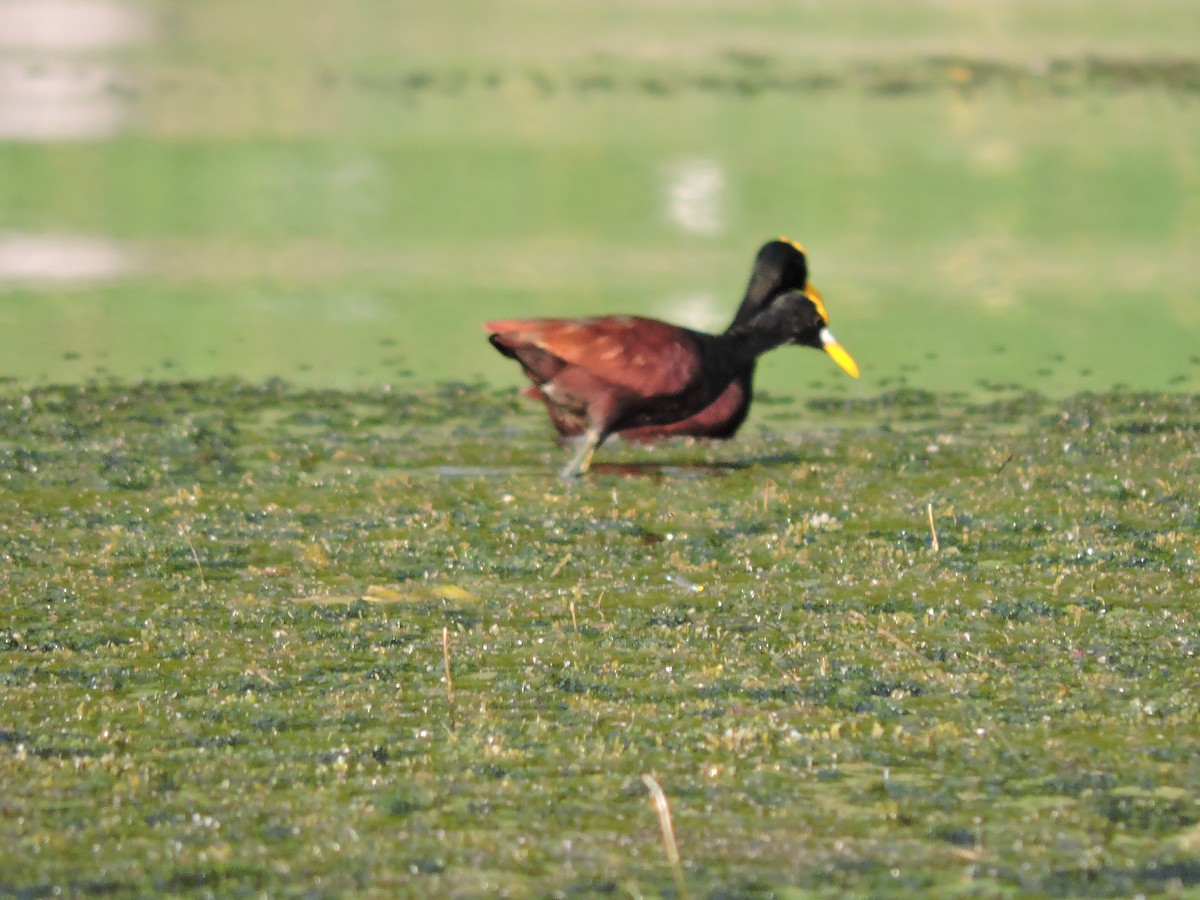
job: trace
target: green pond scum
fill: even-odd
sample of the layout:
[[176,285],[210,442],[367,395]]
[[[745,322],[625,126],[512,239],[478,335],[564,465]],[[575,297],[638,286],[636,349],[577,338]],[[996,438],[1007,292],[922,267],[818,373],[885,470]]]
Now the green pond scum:
[[[482,383],[317,392],[278,381],[92,382],[84,385],[0,388],[0,681],[0,896],[398,896],[1193,896],[1200,887],[1200,736],[1196,604],[1200,563],[1200,395],[1117,392],[1054,399],[1001,384],[975,397],[901,390],[868,398],[767,399],[734,442],[604,446],[589,477],[571,485],[554,476],[564,456],[535,405]],[[673,822],[680,863],[672,867],[648,783],[660,785]]]

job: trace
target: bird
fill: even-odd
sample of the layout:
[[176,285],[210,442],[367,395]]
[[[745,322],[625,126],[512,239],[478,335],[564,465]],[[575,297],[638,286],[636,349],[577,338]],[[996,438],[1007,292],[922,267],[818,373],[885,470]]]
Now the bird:
[[527,392],[544,403],[557,430],[564,436],[582,435],[579,450],[560,473],[568,481],[586,474],[596,449],[614,432],[643,441],[677,434],[722,438],[732,436],[744,420],[751,398],[754,366],[758,355],[788,343],[824,349],[845,372],[858,378],[859,366],[829,331],[827,310],[820,292],[807,281],[807,256],[802,246],[783,237],[765,244],[758,252],[748,287],[733,321],[723,333],[713,335],[637,315],[499,320],[483,323],[491,344],[502,354],[517,361],[533,385]]
[[[752,398],[755,363],[751,362],[738,372],[727,388],[707,407],[680,421],[623,429],[618,434],[624,439],[647,444],[668,437],[691,437],[723,440],[732,438],[746,419]],[[785,237],[763,244],[757,253],[745,294],[730,327],[747,321],[772,298],[789,289],[803,290],[816,302],[827,322],[828,317],[822,296],[816,286],[808,282],[807,253],[802,245]],[[583,433],[578,418],[565,413],[548,400],[535,384],[522,391],[524,395],[544,403],[552,423],[561,438],[573,438]]]

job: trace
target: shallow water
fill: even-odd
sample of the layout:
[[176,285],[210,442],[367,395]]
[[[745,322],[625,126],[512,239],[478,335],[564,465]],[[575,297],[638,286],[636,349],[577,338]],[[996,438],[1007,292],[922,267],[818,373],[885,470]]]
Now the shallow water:
[[[631,7],[597,21],[564,22],[534,1],[480,33],[437,8],[417,35],[385,3],[340,3],[337,12],[253,7],[130,5],[81,1],[103,42],[46,42],[44,18],[74,4],[9,3],[0,62],[10,74],[0,95],[0,281],[0,374],[37,381],[154,377],[283,377],[319,387],[453,379],[515,385],[518,375],[482,342],[477,322],[500,315],[641,312],[700,327],[721,328],[739,297],[756,246],[781,232],[806,243],[838,335],[865,368],[855,384],[815,355],[782,350],[764,362],[762,383],[772,394],[865,396],[899,386],[977,392],[992,383],[1019,383],[1053,395],[1114,386],[1192,390],[1200,373],[1200,278],[1191,258],[1199,240],[1200,76],[1179,48],[1191,21],[1172,20],[1168,3],[1151,4],[1137,21],[1103,16],[1049,21],[1031,5],[1006,19],[921,5],[906,28],[865,4],[856,16],[808,10],[791,19],[769,4],[750,4],[729,19],[709,9],[681,31],[659,12]],[[972,42],[981,28],[994,39],[986,53]]]
[[[0,392],[0,671],[5,717],[0,732],[0,892],[16,894],[325,894],[474,896],[667,895],[678,882],[697,895],[776,896],[804,889],[820,896],[1041,895],[1127,896],[1196,890],[1198,721],[1194,595],[1200,568],[1196,395],[1107,394],[1056,400],[1005,391],[982,403],[914,391],[805,406],[811,431],[771,430],[719,445],[605,446],[590,476],[569,486],[554,477],[562,459],[539,416],[492,388],[304,392],[281,384],[165,383]],[[682,862],[677,882],[665,857],[643,776],[650,773],[669,798]]]

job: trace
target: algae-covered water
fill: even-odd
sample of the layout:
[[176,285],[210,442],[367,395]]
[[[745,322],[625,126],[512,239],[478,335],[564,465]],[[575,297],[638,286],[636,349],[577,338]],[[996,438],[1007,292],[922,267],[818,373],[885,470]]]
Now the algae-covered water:
[[[0,0],[0,896],[50,896],[1192,896],[1200,887],[1200,736],[1196,601],[1200,593],[1200,115],[1200,19],[1186,0],[778,3],[510,2]],[[712,329],[728,321],[759,243],[783,233],[804,243],[838,336],[864,369],[854,382],[818,354],[788,349],[765,357],[749,422],[730,444],[605,445],[588,479],[567,485],[554,476],[566,458],[537,407],[515,396],[520,372],[486,345],[478,322],[497,317],[633,312]]]
[[[1182,895],[1200,884],[1200,707],[1196,673],[1200,524],[1196,395],[1115,393],[1058,399],[1000,390],[979,403],[907,390],[867,399],[769,403],[764,425],[729,444],[604,448],[586,481],[562,484],[546,422],[504,390],[459,384],[413,391],[323,392],[232,381],[7,389],[0,404],[0,558],[3,562],[0,892],[21,896],[76,894],[555,896],[1081,896]],[[643,775],[660,784],[670,805],[681,864],[672,870]]]

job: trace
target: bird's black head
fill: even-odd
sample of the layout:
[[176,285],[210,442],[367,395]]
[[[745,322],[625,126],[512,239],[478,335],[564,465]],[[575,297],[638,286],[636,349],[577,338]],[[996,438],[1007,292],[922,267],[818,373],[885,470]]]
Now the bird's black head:
[[772,299],[790,290],[804,291],[807,285],[808,271],[805,251],[802,246],[785,238],[766,243],[761,247],[756,257],[751,277],[742,302],[735,317],[735,323],[745,322],[757,315]]
[[760,331],[770,331],[777,335],[780,343],[802,345],[821,348],[820,332],[827,327],[825,320],[811,298],[802,291],[793,290],[777,294],[749,322],[749,326]]
[[761,334],[770,336],[769,344],[776,346],[783,344],[794,344],[807,346],[826,351],[842,369],[853,377],[858,377],[859,369],[852,357],[835,339],[828,326],[828,318],[819,294],[810,286],[807,291],[791,290],[778,295],[744,326]]

